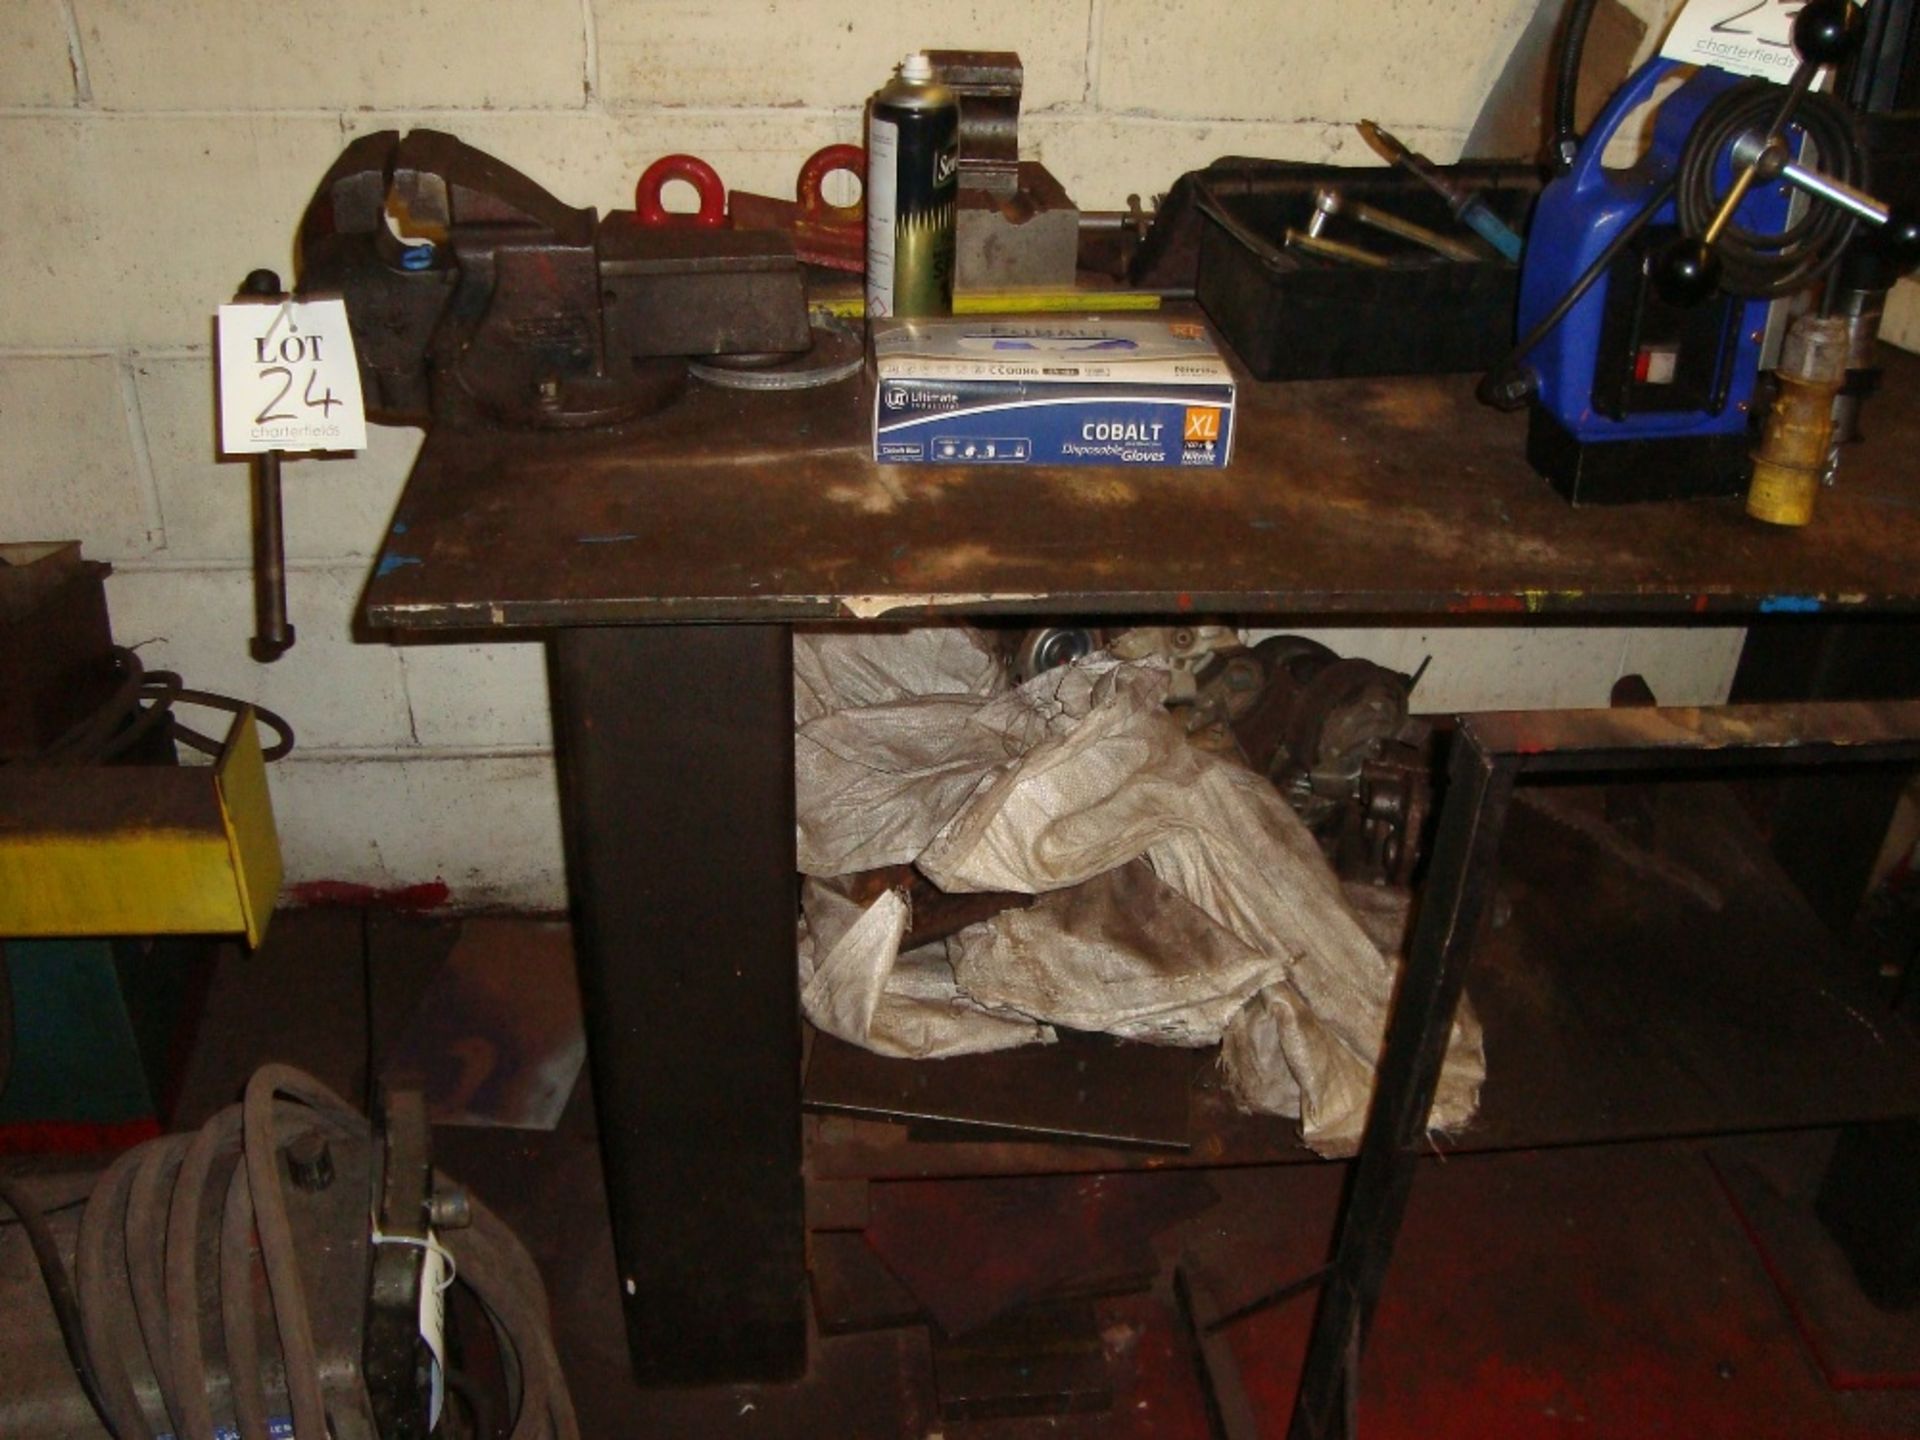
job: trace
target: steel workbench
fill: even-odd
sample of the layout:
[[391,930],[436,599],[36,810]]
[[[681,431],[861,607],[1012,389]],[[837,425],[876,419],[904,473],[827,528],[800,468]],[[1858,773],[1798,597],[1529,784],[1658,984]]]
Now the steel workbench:
[[[364,597],[369,624],[415,636],[543,635],[549,643],[562,803],[599,1118],[632,1350],[641,1378],[682,1384],[792,1376],[804,1366],[806,1321],[796,978],[790,626],[959,616],[1225,614],[1275,620],[1334,616],[1372,621],[1746,623],[1808,614],[1862,616],[1920,612],[1920,361],[1890,355],[1885,385],[1810,529],[1788,533],[1749,521],[1737,500],[1573,511],[1524,465],[1524,420],[1477,406],[1468,377],[1243,386],[1233,466],[1224,471],[878,467],[865,460],[869,405],[857,382],[801,395],[749,395],[697,388],[663,414],[617,429],[556,435],[442,428],[428,436]],[[1427,936],[1429,1001],[1382,1071],[1397,1076],[1398,1118],[1374,1113],[1384,1147],[1420,1130],[1418,1047],[1465,958],[1438,929]],[[1356,1258],[1377,1291],[1408,1169],[1398,1155],[1375,1155],[1378,1243]],[[1371,1300],[1364,1286],[1324,1305],[1319,1349],[1342,1360]],[[1875,711],[1871,733],[1895,754],[1917,735],[1909,706]],[[1508,783],[1515,750],[1489,740],[1473,785]],[[1433,872],[1464,866],[1472,838],[1442,829]],[[1317,1422],[1335,1427],[1341,1366],[1329,1363]]]

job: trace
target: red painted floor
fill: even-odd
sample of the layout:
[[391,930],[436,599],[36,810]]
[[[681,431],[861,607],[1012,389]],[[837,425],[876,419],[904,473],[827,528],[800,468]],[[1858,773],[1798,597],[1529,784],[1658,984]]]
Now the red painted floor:
[[[1920,1436],[1920,1391],[1843,1394],[1827,1388],[1698,1146],[1635,1145],[1432,1161],[1423,1167],[1366,1360],[1359,1411],[1363,1436],[1514,1438]],[[1245,1387],[1265,1434],[1282,1435],[1311,1308],[1306,1298],[1245,1322],[1233,1335]],[[1296,1189],[1324,1217],[1329,1198],[1317,1175],[1275,1174],[1258,1183],[1277,1205]],[[1296,1261],[1310,1261],[1323,1230],[1299,1238]]]
[[[1426,1161],[1362,1374],[1361,1434],[1370,1440],[1525,1437],[1920,1437],[1920,1391],[1839,1394],[1824,1383],[1699,1145],[1647,1144]],[[1162,1264],[1157,1289],[1100,1300],[1095,1309],[1115,1402],[1104,1414],[961,1422],[942,1420],[935,1402],[930,1334],[924,1324],[816,1340],[810,1377],[801,1386],[642,1393],[627,1378],[589,1095],[583,1084],[554,1133],[437,1128],[438,1163],[482,1194],[522,1235],[542,1265],[554,1303],[556,1338],[590,1437],[826,1436],[1009,1440],[1037,1436],[1206,1438],[1197,1373],[1166,1298],[1173,1261],[1183,1259],[1208,1301],[1224,1307],[1316,1267],[1326,1252],[1342,1167],[1309,1165],[1207,1172],[1218,1201],[1195,1215],[1189,1191],[1170,1197],[1147,1259]],[[309,1067],[353,1094],[373,1052],[389,1044],[451,940],[449,923],[378,919],[365,930],[351,911],[282,915],[267,953],[232,963],[217,978],[188,1090],[201,1109],[218,1102],[268,1055]],[[1253,1418],[1234,1438],[1284,1435],[1311,1306],[1305,1295],[1230,1330],[1231,1373],[1220,1376],[1223,1404]],[[885,1213],[897,1244],[949,1245],[954,1192],[921,1211],[874,1181],[871,1213]],[[1191,1186],[1191,1176],[1147,1174],[1134,1180]],[[199,1123],[191,1103],[178,1123]]]

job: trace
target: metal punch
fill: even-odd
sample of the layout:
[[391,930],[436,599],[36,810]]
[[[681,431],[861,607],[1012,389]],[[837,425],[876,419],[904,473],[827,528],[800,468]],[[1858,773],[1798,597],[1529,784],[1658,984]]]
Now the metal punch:
[[1313,233],[1290,227],[1284,232],[1283,243],[1287,247],[1325,259],[1377,269],[1391,268],[1391,262],[1385,257],[1370,251]]
[[1328,218],[1337,214],[1369,227],[1414,243],[1456,262],[1473,263],[1486,258],[1471,245],[1440,234],[1426,227],[1361,202],[1347,200],[1333,189],[1321,187],[1314,194],[1314,213],[1309,222],[1307,233],[1314,238],[1321,238]]

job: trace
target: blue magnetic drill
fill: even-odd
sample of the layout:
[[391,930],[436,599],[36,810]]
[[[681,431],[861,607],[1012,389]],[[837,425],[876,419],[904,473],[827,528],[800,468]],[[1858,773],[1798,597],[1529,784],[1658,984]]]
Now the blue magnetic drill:
[[[1575,505],[1742,493],[1770,315],[1776,300],[1810,289],[1829,273],[1862,224],[1876,228],[1876,243],[1908,265],[1920,250],[1920,225],[1864,194],[1866,155],[1851,111],[1811,87],[1822,68],[1844,60],[1857,39],[1844,0],[1811,0],[1794,20],[1793,42],[1800,64],[1785,87],[1659,58],[1647,64],[1611,99],[1583,140],[1572,136],[1571,85],[1592,0],[1576,0],[1567,25],[1557,128],[1562,173],[1542,191],[1532,219],[1521,276],[1517,347],[1481,384],[1480,397],[1508,410],[1531,405],[1528,461]],[[1648,149],[1630,169],[1606,169],[1602,153],[1623,124],[1676,72],[1687,78],[1659,104]],[[1795,158],[1812,155],[1824,169],[1816,171]]]

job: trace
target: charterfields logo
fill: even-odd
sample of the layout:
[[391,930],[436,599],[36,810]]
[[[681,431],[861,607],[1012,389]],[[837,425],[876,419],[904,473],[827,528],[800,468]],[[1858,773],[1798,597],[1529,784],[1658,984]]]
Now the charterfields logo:
[[1208,407],[1188,407],[1185,413],[1184,440],[1190,442],[1211,442],[1220,439],[1220,409]]

